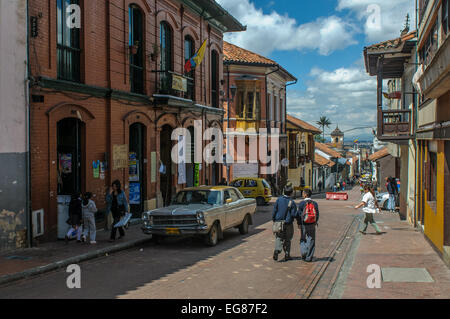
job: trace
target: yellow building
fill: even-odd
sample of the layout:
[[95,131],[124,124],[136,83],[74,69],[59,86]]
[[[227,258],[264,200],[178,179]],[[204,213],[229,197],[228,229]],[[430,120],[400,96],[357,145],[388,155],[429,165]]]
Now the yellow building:
[[294,187],[298,190],[303,187],[307,187],[312,188],[313,182],[313,168],[315,149],[315,143],[314,136],[321,133],[321,130],[301,120],[290,115],[287,115],[288,154],[289,163],[288,176],[289,181],[291,181]]
[[419,68],[414,78],[415,86],[419,93],[419,100],[417,126],[417,178],[418,197],[417,202],[417,222],[421,225],[426,236],[441,253],[445,261],[450,265],[450,126],[450,46],[449,1],[419,1],[419,24],[417,49],[419,57]]

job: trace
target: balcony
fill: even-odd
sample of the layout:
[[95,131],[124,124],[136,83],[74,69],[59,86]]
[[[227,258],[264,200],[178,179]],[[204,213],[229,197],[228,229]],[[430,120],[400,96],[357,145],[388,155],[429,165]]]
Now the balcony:
[[443,94],[447,92],[450,85],[450,39],[448,36],[447,38],[434,55],[429,63],[425,68],[423,74],[419,80],[422,90],[423,94],[429,99],[438,98]]
[[380,107],[378,110],[378,139],[381,141],[386,141],[394,143],[400,143],[412,139],[411,128],[411,110],[382,110]]
[[155,89],[155,94],[160,95],[165,95],[195,101],[195,88],[194,79],[188,77],[171,71],[155,70],[157,71],[151,71],[156,74]]

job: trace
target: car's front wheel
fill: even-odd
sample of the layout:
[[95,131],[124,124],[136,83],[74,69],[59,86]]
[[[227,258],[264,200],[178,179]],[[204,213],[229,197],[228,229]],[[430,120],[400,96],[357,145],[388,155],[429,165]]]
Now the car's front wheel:
[[215,223],[211,228],[210,232],[206,235],[205,240],[205,244],[212,247],[217,245],[219,236],[219,232],[217,223]]

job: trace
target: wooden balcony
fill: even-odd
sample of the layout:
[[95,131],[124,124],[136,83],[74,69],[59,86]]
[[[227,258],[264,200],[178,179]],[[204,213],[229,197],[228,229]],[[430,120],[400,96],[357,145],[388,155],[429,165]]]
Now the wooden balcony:
[[378,107],[378,136],[377,136],[380,141],[386,141],[394,143],[399,143],[407,141],[413,137],[411,133],[412,118],[411,114],[411,110],[384,110]]

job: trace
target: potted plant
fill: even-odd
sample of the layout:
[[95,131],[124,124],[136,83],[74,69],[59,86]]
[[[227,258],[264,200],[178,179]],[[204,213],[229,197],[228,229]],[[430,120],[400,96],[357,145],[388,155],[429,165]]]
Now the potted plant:
[[134,55],[138,53],[139,47],[139,41],[135,41],[134,45],[131,45],[130,48],[131,54]]

